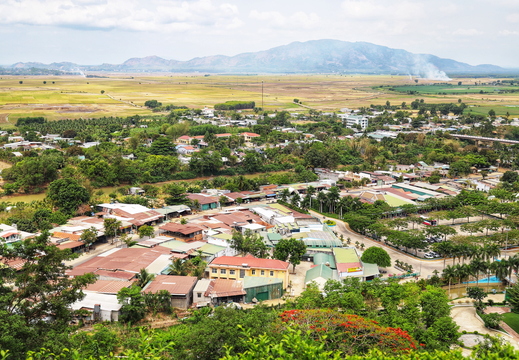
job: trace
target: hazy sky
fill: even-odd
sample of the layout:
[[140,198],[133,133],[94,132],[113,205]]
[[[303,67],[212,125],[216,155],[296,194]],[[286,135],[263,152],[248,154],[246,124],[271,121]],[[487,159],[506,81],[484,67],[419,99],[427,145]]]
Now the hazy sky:
[[506,67],[519,67],[519,0],[336,0],[192,0],[183,1],[161,0],[0,0],[0,37],[1,41],[0,64],[10,64],[20,61],[36,61],[40,62],[69,61],[82,64],[121,63],[129,58],[156,55],[167,59],[186,60],[196,57],[212,55],[233,55],[267,49],[292,42],[322,39],[334,39],[348,41],[365,41],[394,48],[400,48],[415,53],[427,53],[469,63],[473,65],[489,63]]

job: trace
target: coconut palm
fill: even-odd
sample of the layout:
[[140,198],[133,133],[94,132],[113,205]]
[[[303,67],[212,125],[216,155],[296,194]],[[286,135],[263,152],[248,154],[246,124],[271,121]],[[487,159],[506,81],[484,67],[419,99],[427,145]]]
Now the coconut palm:
[[312,205],[311,199],[312,200],[313,195],[315,195],[316,191],[315,187],[311,186],[308,186],[306,190],[306,192],[309,197],[309,204],[310,209]]
[[286,202],[290,196],[290,190],[287,188],[286,188],[282,190],[279,196],[280,200],[284,202]]
[[142,268],[138,274],[136,275],[137,281],[136,285],[140,287],[140,288],[144,288],[148,282],[152,281],[153,280],[155,276],[147,271],[145,268]]
[[327,199],[327,197],[325,193],[321,192],[320,191],[317,195],[317,200],[319,201],[320,205],[320,212],[324,211],[323,210],[323,201],[324,203]]
[[484,261],[478,257],[472,259],[469,265],[473,275],[474,275],[476,279],[476,283],[478,286],[479,280],[479,273],[482,272],[486,271],[487,266],[485,261]]
[[329,190],[327,194],[327,198],[329,205],[329,212],[334,213],[335,213],[335,206],[338,201],[339,201],[340,197],[340,192],[338,188],[339,187],[334,186],[329,189]]
[[175,258],[172,262],[168,269],[168,274],[171,275],[185,276],[187,275],[189,271],[188,267],[186,263],[187,262],[182,259],[178,258]]
[[454,266],[448,265],[443,269],[442,276],[443,280],[448,282],[449,290],[449,295],[450,297],[450,292],[452,280],[456,279],[457,275],[456,269]]
[[492,272],[499,280],[503,282],[506,278],[508,275],[510,271],[509,266],[509,264],[507,260],[502,260],[500,261],[495,261],[491,263],[491,270]]

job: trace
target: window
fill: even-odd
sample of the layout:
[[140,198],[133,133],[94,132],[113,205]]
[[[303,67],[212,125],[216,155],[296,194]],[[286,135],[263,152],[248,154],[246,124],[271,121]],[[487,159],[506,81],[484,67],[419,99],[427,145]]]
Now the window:
[[245,276],[245,270],[244,269],[240,269],[240,278],[244,278]]
[[270,276],[274,276],[274,271],[270,271]]
[[217,269],[216,268],[212,268],[212,273],[215,274],[217,273]]
[[221,269],[220,272],[220,274],[226,274],[226,269]]
[[200,298],[201,298],[201,293],[197,293],[197,297]]
[[256,275],[256,270],[252,270],[252,275]]
[[265,271],[263,270],[261,270],[261,276],[264,276],[265,275]]
[[230,270],[229,274],[231,275],[235,275],[235,270]]

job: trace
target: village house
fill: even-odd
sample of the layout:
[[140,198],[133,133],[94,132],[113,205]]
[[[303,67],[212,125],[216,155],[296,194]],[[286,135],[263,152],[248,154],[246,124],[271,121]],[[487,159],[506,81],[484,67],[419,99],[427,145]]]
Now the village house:
[[255,276],[271,278],[278,278],[283,280],[283,288],[287,287],[289,279],[289,263],[283,261],[271,259],[265,259],[257,258],[251,255],[248,255],[243,257],[236,257],[224,256],[216,258],[208,265],[209,269],[209,277],[212,279],[242,279],[246,276]]
[[199,241],[203,240],[203,232],[204,228],[193,224],[182,224],[170,222],[163,225],[158,228],[162,230],[162,234],[174,237],[175,238],[184,242]]
[[143,293],[156,293],[162,290],[167,291],[171,297],[171,306],[182,309],[186,309],[190,307],[193,301],[193,290],[197,282],[197,277],[192,276],[158,275],[149,283],[142,290]]

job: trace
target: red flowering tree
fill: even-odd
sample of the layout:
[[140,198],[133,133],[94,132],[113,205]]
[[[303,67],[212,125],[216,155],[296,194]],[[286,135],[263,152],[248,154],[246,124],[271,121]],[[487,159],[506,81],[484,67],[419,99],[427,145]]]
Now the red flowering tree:
[[315,340],[324,343],[327,350],[338,350],[347,355],[363,353],[367,353],[370,349],[376,348],[387,353],[407,353],[418,348],[418,343],[405,331],[399,328],[383,327],[373,320],[369,320],[356,315],[340,313],[339,311],[320,309],[322,310],[295,310],[285,311],[280,315],[283,323],[302,332],[307,334]]

